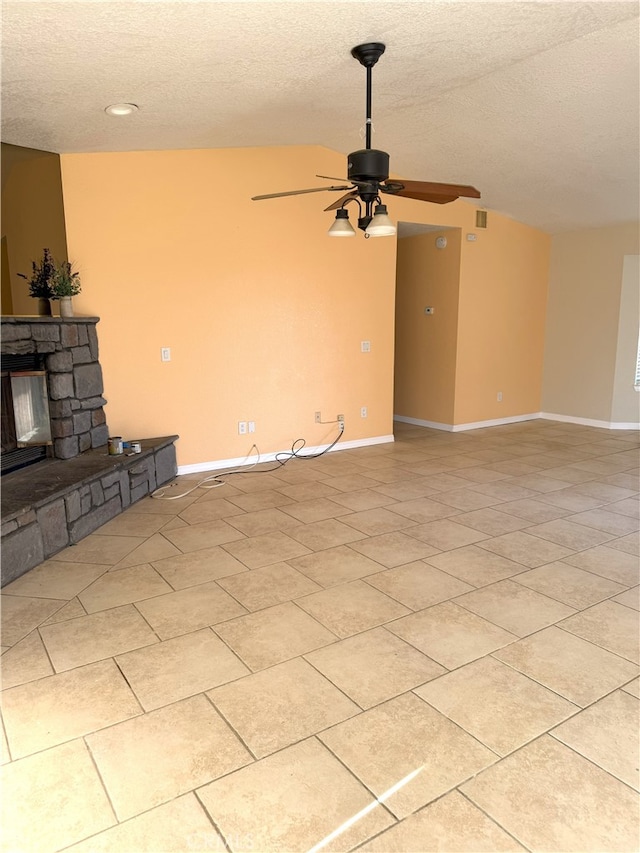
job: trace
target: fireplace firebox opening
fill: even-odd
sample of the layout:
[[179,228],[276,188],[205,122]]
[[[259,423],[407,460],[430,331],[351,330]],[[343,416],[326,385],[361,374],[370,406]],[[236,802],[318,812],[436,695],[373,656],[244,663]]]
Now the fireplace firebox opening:
[[43,357],[37,354],[20,355],[2,355],[0,363],[1,393],[1,470],[3,474],[37,462],[51,455],[52,440],[47,377]]

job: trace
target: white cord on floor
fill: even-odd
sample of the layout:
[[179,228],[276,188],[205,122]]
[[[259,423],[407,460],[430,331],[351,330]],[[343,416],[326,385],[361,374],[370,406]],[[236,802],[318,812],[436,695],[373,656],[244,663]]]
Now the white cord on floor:
[[[235,474],[240,474],[250,470],[260,463],[260,451],[254,443],[244,461],[249,459],[254,448],[257,454],[257,459],[253,464],[242,468],[218,473],[205,478],[186,491],[176,495],[166,495],[164,489],[176,486],[176,482],[153,492],[150,496],[155,499],[172,500],[185,497],[200,488],[207,490],[225,485],[225,481],[219,478]],[[293,442],[291,451],[282,451],[275,454],[276,467],[267,470],[277,470],[292,458],[305,459],[314,459],[323,456],[335,446],[344,434],[344,421],[340,420],[332,421],[326,423],[338,423],[339,427],[338,435],[328,446],[318,453],[301,454],[302,449],[305,445],[305,440],[300,438]],[[204,485],[210,481],[211,485]],[[296,449],[297,445],[301,446]]]
[[[228,471],[223,471],[205,478],[186,491],[175,495],[165,495],[165,489],[172,488],[178,485],[177,481],[153,492],[150,497],[157,499],[172,500],[182,498],[187,496],[197,489],[201,489],[205,490],[217,488],[225,485],[225,481],[219,479],[225,475],[243,473],[250,470],[260,463],[260,451],[254,443],[245,459],[245,462],[250,458],[254,449],[257,454],[257,458],[254,463],[245,467]],[[211,485],[204,485],[207,483],[211,483]]]

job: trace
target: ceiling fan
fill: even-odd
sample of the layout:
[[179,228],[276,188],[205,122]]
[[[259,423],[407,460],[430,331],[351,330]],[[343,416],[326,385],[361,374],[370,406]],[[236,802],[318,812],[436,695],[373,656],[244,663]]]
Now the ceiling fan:
[[346,205],[354,200],[359,209],[358,228],[365,230],[365,237],[376,236],[390,236],[397,232],[387,213],[387,208],[382,202],[380,194],[387,194],[440,204],[450,203],[460,197],[480,198],[480,192],[472,186],[398,179],[389,179],[389,153],[371,148],[371,133],[372,69],[386,49],[383,43],[373,42],[357,45],[350,52],[366,69],[366,103],[365,148],[348,154],[348,179],[334,178],[318,175],[321,179],[341,181],[340,185],[334,185],[254,196],[251,200],[261,200],[324,191],[347,192],[324,210],[336,210],[336,219],[329,230],[329,236],[354,236],[355,232],[349,221]]

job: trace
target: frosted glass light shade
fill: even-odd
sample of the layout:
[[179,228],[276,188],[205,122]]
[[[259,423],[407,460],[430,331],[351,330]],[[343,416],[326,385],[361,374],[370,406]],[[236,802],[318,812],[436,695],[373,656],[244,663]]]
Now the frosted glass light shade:
[[328,231],[328,236],[335,237],[350,237],[355,236],[355,231],[349,221],[347,209],[340,209],[336,210],[336,219]]
[[394,236],[396,233],[396,228],[388,216],[386,205],[381,204],[376,207],[373,218],[367,228],[365,233],[371,237]]

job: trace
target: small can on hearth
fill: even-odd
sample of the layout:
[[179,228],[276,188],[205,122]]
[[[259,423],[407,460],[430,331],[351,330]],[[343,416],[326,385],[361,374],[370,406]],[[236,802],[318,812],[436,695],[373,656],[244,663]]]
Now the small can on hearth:
[[141,453],[141,443],[138,441],[131,441],[130,444],[130,449],[133,454]]
[[108,439],[108,449],[109,455],[119,455],[123,454],[123,440],[121,436],[115,436]]

